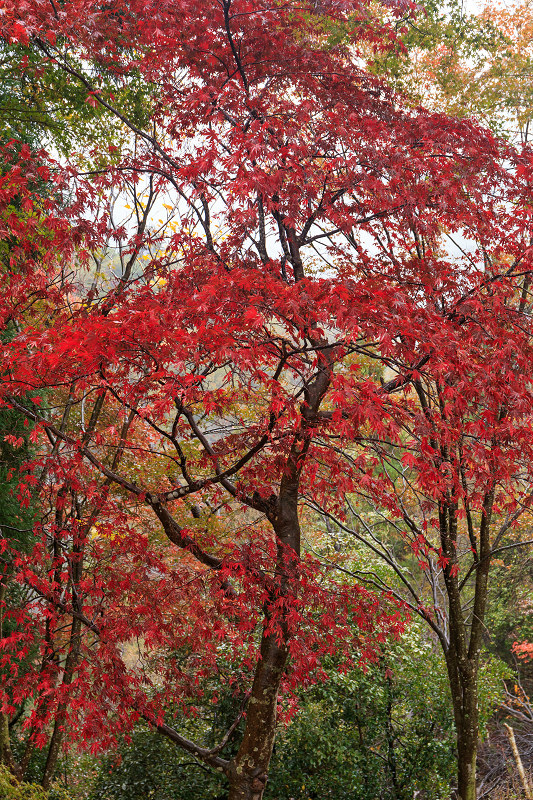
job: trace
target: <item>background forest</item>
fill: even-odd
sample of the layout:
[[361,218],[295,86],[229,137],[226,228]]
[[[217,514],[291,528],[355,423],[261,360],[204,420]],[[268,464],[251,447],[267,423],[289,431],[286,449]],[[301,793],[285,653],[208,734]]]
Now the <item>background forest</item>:
[[0,798],[14,800],[445,800],[533,798],[533,438],[532,208],[533,4],[528,0],[467,10],[463,3],[236,1],[3,0],[0,6],[0,338]]

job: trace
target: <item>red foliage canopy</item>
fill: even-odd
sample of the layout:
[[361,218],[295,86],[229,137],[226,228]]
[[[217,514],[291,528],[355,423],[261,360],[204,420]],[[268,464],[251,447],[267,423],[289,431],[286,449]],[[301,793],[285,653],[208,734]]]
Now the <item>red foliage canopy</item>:
[[[424,490],[436,496],[450,490],[450,476],[428,443],[428,418],[409,390],[421,375],[443,383],[452,413],[436,436],[449,440],[474,403],[487,408],[472,424],[468,491],[478,506],[487,477],[485,441],[504,443],[489,455],[501,473],[497,482],[516,480],[519,449],[531,445],[530,326],[514,299],[528,292],[531,263],[528,153],[516,154],[479,127],[408,107],[360,66],[365,47],[392,46],[394,17],[409,11],[398,6],[377,20],[364,2],[246,2],[111,2],[8,0],[0,22],[3,39],[42,53],[43,69],[58,70],[87,91],[87,101],[113,120],[121,143],[93,155],[90,169],[78,154],[53,173],[60,177],[53,204],[31,189],[32,170],[44,170],[42,156],[15,167],[2,178],[2,220],[12,256],[0,294],[1,318],[16,323],[13,337],[3,345],[2,400],[32,421],[35,452],[22,480],[21,496],[41,498],[34,550],[24,556],[7,536],[3,544],[14,576],[32,589],[11,637],[3,640],[4,708],[10,711],[31,691],[36,701],[30,724],[38,739],[53,716],[77,718],[84,736],[102,737],[104,715],[146,716],[161,724],[166,699],[176,703],[201,689],[201,678],[220,665],[221,643],[239,681],[270,697],[266,706],[250,706],[239,755],[231,763],[190,743],[177,742],[232,776],[236,764],[252,775],[250,739],[264,731],[259,780],[268,766],[278,688],[290,657],[290,679],[304,682],[323,655],[355,644],[362,655],[400,622],[396,609],[383,610],[369,592],[335,578],[300,548],[304,503],[342,511],[342,497],[364,486],[384,503],[393,503],[376,474],[372,446],[403,443],[406,431],[417,431],[404,458],[417,467]],[[41,660],[23,677],[16,668],[30,648],[29,624],[38,623]],[[144,644],[136,666],[127,670],[120,649],[137,636]],[[144,108],[130,108],[127,89],[140,77],[144,85]],[[502,505],[511,515],[518,501],[510,491]],[[310,537],[317,517],[303,515]],[[9,210],[14,193],[21,199],[17,214]]]

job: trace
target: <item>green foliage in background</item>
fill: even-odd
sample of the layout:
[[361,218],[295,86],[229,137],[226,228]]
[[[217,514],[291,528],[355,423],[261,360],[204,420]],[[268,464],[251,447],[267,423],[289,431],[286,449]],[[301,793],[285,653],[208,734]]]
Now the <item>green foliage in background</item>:
[[512,650],[513,642],[533,641],[533,555],[524,550],[510,552],[495,570],[493,584],[490,591],[487,618],[487,627],[491,631],[490,650],[509,664],[514,664],[515,659]]
[[[444,3],[437,0],[425,0],[418,8],[416,18],[404,21],[400,36],[403,48],[378,53],[372,58],[371,67],[373,72],[385,78],[390,85],[413,96],[417,103],[426,104],[430,98],[420,92],[413,78],[416,71],[412,56],[416,52],[436,55],[432,77],[435,85],[445,96],[454,95],[461,88],[457,83],[454,67],[461,58],[479,60],[503,44],[503,36],[492,23],[481,19],[465,10],[465,4],[459,0],[448,0]],[[457,103],[456,116],[468,115],[468,104]]]
[[[120,131],[115,118],[100,105],[92,103],[88,90],[77,81],[71,80],[36,48],[28,50],[17,44],[11,45],[1,42],[0,47],[0,138],[6,141],[14,139],[27,142],[34,148],[51,145],[59,154],[70,154],[85,141],[94,142],[94,153],[100,145],[108,143],[116,147],[128,137]],[[141,127],[145,124],[150,115],[150,100],[152,89],[132,70],[126,79],[102,68],[96,86],[97,90]],[[83,71],[83,63],[75,63],[75,67]],[[83,158],[91,157],[89,153],[84,152]]]
[[[315,686],[299,698],[300,710],[288,727],[281,726],[274,753],[264,800],[411,800],[415,791],[429,800],[447,800],[455,766],[453,721],[444,664],[438,646],[424,638],[423,628],[413,624],[401,641],[389,645],[380,661],[365,672],[360,668],[343,675],[330,665],[330,681]],[[104,759],[90,798],[96,800],[223,800],[226,791],[224,778],[213,774],[166,739],[143,726],[136,729],[129,743],[123,742],[117,751]],[[492,659],[483,668],[480,704],[483,730],[502,694],[502,677],[507,676],[507,669],[500,661]],[[219,740],[235,715],[235,702],[228,700],[227,719],[214,721],[207,707],[204,719],[195,720],[195,735],[211,746]]]
[[167,739],[144,727],[134,730],[129,744],[124,743],[117,753],[109,755],[104,759],[94,788],[90,796],[91,800],[205,800],[223,800],[227,795],[226,781],[223,776],[219,776],[185,753]]
[[5,767],[0,764],[0,796],[1,800],[70,800],[69,795],[60,788],[54,787],[50,791],[45,791],[41,786],[31,783],[17,781],[9,771]]
[[302,701],[302,711],[291,726],[279,737],[267,796],[268,800],[306,800],[310,798],[365,800],[403,800],[412,799],[414,790],[427,791],[432,800],[446,796],[454,768],[453,725],[442,658],[432,643],[423,640],[419,630],[414,626],[400,642],[389,645],[380,662],[365,672],[356,670],[346,675],[336,673],[330,683],[315,687]]

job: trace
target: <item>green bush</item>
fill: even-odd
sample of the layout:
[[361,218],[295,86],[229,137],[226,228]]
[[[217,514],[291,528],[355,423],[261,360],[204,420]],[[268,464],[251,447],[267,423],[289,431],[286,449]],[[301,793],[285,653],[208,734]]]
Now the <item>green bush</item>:
[[3,800],[69,800],[68,795],[62,790],[55,787],[46,792],[41,786],[32,783],[20,782],[9,772],[5,766],[0,765],[0,798]]
[[[299,698],[299,712],[289,725],[280,725],[264,800],[411,800],[417,790],[421,800],[447,800],[456,769],[454,724],[445,666],[439,646],[428,639],[422,626],[411,624],[401,641],[388,644],[380,661],[366,669],[355,668],[345,674],[337,670],[334,662],[329,665],[330,679],[302,693]],[[148,728],[139,726],[130,739],[103,760],[90,800],[217,800],[227,797],[225,777],[215,773]],[[480,721],[482,730],[500,699],[507,668],[498,659],[491,659],[481,668]],[[210,746],[219,741],[236,714],[238,709],[228,696],[225,719],[214,719],[207,703],[203,714],[187,723],[185,734]],[[231,748],[221,754],[231,758]]]
[[415,789],[432,800],[449,797],[449,784],[455,770],[453,721],[444,666],[439,650],[430,642],[424,640],[416,627],[412,627],[401,642],[390,644],[380,662],[366,670],[354,670],[347,674],[334,674],[330,682],[313,688],[302,700],[300,714],[278,738],[265,800],[327,800],[376,800],[412,800]]

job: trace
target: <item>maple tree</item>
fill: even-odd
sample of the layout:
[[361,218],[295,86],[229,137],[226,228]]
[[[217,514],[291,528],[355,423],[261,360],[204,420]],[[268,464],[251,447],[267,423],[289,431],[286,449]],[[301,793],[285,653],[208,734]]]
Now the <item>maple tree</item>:
[[[8,613],[17,626],[2,642],[3,713],[12,714],[31,697],[26,753],[14,770],[22,773],[34,746],[47,746],[43,786],[51,782],[66,729],[88,741],[110,742],[108,716],[125,729],[142,716],[177,745],[228,777],[230,800],[262,798],[274,741],[279,691],[312,679],[324,654],[371,659],[381,638],[402,626],[400,612],[360,586],[340,579],[301,550],[301,508],[309,499],[332,513],[346,495],[377,482],[381,501],[388,505],[386,474],[374,478],[373,447],[397,447],[425,417],[414,412],[409,387],[425,380],[445,383],[445,411],[432,422],[446,440],[456,430],[446,408],[465,402],[462,420],[479,397],[488,398],[481,429],[507,436],[511,455],[528,440],[530,324],[511,299],[529,288],[528,152],[519,155],[476,125],[410,107],[361,67],[357,46],[394,46],[396,21],[413,10],[393,3],[380,19],[364,3],[162,2],[101,3],[5,2],[0,34],[85,91],[88,104],[115,119],[121,147],[103,141],[86,160],[81,153],[45,172],[56,184],[49,200],[37,199],[27,180],[38,167],[28,151],[4,180],[2,213],[12,272],[1,290],[0,310],[18,332],[3,347],[2,402],[31,422],[34,452],[20,476],[19,501],[38,495],[42,513],[29,558],[3,540],[4,562],[29,592],[29,601]],[[183,736],[173,721],[223,661],[233,667],[228,679],[243,702],[241,711],[218,745],[208,748]],[[142,121],[114,93],[134,76],[145,82],[150,119]],[[441,469],[427,469],[424,486],[432,498],[458,489]],[[471,745],[466,757],[459,746],[459,797],[473,800]],[[243,731],[234,757],[221,755],[243,718]],[[502,384],[513,386],[504,420],[492,411],[502,404]],[[35,641],[41,655],[25,673],[19,666]],[[457,580],[452,542],[442,565]],[[427,433],[427,449],[410,466],[437,458]],[[476,512],[487,522],[474,469]],[[346,448],[356,443],[361,452],[347,470]],[[451,257],[442,240],[455,235],[460,245]],[[507,509],[524,500],[516,491],[499,504]],[[125,651],[138,639],[136,662],[128,666]],[[382,385],[378,377],[387,364],[398,373]],[[512,459],[504,461],[508,480],[517,484]],[[12,196],[22,197],[17,215],[10,207]],[[487,375],[487,353],[499,346]],[[111,242],[113,259],[101,255]]]
[[[409,380],[410,390],[400,414],[393,408],[383,410],[398,422],[396,434],[376,442],[361,436],[365,459],[354,448],[347,452],[344,473],[366,470],[358,488],[350,487],[343,516],[329,512],[331,520],[388,564],[396,580],[363,570],[362,579],[372,586],[392,591],[426,622],[440,642],[446,662],[455,719],[459,764],[458,781],[460,796],[475,797],[475,767],[478,742],[479,678],[491,572],[506,551],[533,544],[528,532],[531,518],[532,485],[531,466],[531,398],[522,390],[526,365],[521,363],[522,356],[529,360],[530,334],[524,337],[523,322],[529,281],[526,276],[522,292],[492,291],[482,304],[477,296],[475,315],[465,302],[461,324],[448,325],[442,306],[426,310],[435,320],[423,319],[424,329],[439,326],[444,336],[437,354]],[[390,349],[387,363],[393,368],[397,355]],[[413,322],[411,334],[417,341],[421,335]],[[505,327],[508,331],[505,346],[500,338]],[[465,359],[464,343],[468,338],[469,356]],[[509,347],[509,359],[501,350]],[[472,327],[469,338],[465,326]]]

